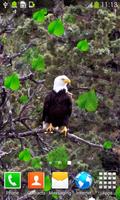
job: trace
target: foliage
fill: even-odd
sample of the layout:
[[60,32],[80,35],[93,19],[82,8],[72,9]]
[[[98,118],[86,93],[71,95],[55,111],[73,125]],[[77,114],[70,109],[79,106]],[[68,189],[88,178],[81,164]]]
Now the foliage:
[[89,49],[89,44],[87,40],[85,39],[86,40],[82,40],[77,43],[77,48],[82,52],[87,52]]
[[29,148],[27,148],[23,150],[19,153],[19,160],[23,161],[28,162],[31,160],[32,156]]
[[43,23],[45,20],[45,18],[47,14],[47,9],[45,8],[42,9],[37,11],[33,13],[33,19],[38,22]]
[[98,99],[96,94],[94,90],[93,89],[87,92],[85,92],[80,95],[79,96],[77,100],[76,101],[76,102],[80,109],[81,108],[87,110],[89,112],[95,112],[97,110],[98,104]]
[[67,163],[69,159],[68,156],[67,150],[66,150],[65,146],[61,146],[63,147],[59,147],[49,152],[47,156],[47,160],[50,164],[51,166],[56,168],[57,169],[63,170],[67,167]]
[[57,19],[51,22],[50,23],[48,27],[48,31],[49,33],[54,35],[57,36],[62,36],[64,33],[64,27],[63,22],[59,19]]
[[28,49],[23,58],[23,60],[27,63],[31,65],[32,70],[41,72],[42,74],[45,70],[45,63],[44,56],[41,55],[38,49],[39,48],[34,47],[29,49]]
[[31,64],[33,58],[37,58],[39,56],[39,52],[40,53],[38,48],[36,47],[31,47],[33,48],[29,48],[25,53],[23,56],[24,63],[25,62],[29,64]]
[[103,146],[105,150],[107,150],[112,149],[113,145],[114,144],[110,141],[108,140],[104,142]]
[[118,200],[120,200],[120,186],[119,186],[116,188],[115,195],[117,199]]
[[51,190],[52,186],[51,180],[50,176],[45,176],[45,184],[44,191],[47,192]]
[[14,91],[18,90],[20,87],[19,75],[18,74],[14,72],[14,73],[6,77],[5,77],[4,81],[4,85],[5,87]]
[[45,64],[44,57],[40,55],[38,57],[34,57],[32,60],[31,66],[32,64],[32,69],[36,71],[44,72],[45,68]]
[[57,194],[52,194],[52,199],[54,200],[55,198],[55,200],[59,199],[59,195]]
[[18,99],[19,103],[24,104],[28,103],[29,99],[27,95],[23,95]]
[[40,157],[36,156],[37,157],[33,157],[31,160],[31,166],[36,169],[38,169],[42,167],[42,163]]
[[[73,82],[72,86],[73,100],[79,95],[77,102],[78,107],[88,111],[93,112],[97,110],[99,103],[97,95],[94,90],[94,94],[82,93],[87,88],[95,88],[99,95],[101,101],[99,109],[95,114],[91,113],[83,112],[74,105],[70,123],[70,131],[79,137],[85,136],[85,139],[97,143],[104,141],[108,137],[115,141],[114,148],[116,146],[119,133],[115,130],[119,130],[119,90],[118,86],[119,80],[119,55],[118,51],[119,47],[119,36],[118,25],[119,19],[118,8],[116,13],[107,8],[98,10],[97,4],[93,4],[95,9],[84,7],[84,2],[79,6],[68,6],[64,9],[62,26],[63,32],[59,34],[60,29],[54,24],[50,28],[50,32],[47,30],[51,23],[57,20],[58,13],[49,12],[47,18],[45,13],[35,12],[32,19],[26,11],[20,13],[20,17],[13,17],[11,20],[11,14],[6,9],[6,17],[1,15],[0,40],[4,45],[4,59],[2,59],[3,54],[0,54],[0,75],[4,77],[10,75],[16,71],[24,78],[33,70],[33,79],[28,79],[21,82],[22,90],[14,93],[6,89],[7,97],[5,104],[1,108],[1,112],[3,120],[0,119],[2,137],[1,144],[1,165],[0,169],[2,173],[8,165],[12,171],[18,169],[26,174],[30,168],[41,171],[42,166],[41,161],[52,146],[52,149],[59,145],[59,139],[65,143],[69,149],[70,159],[74,159],[73,166],[73,174],[82,169],[92,170],[93,173],[102,166],[103,172],[109,164],[109,159],[106,155],[112,154],[114,158],[113,152],[109,151],[100,151],[101,154],[106,152],[103,160],[98,158],[97,151],[92,149],[92,147],[88,150],[87,145],[83,144],[77,146],[77,139],[74,141],[69,137],[58,139],[58,134],[52,135],[39,134],[41,138],[39,142],[36,142],[37,136],[31,131],[43,123],[40,120],[42,114],[43,100],[49,90],[51,90],[54,78],[59,75],[65,73],[68,77],[72,77]],[[56,148],[53,155],[47,159],[53,169],[64,170],[67,166],[61,166],[64,152],[60,154],[55,152]],[[26,193],[26,187],[24,187],[20,195],[18,190],[15,194],[7,194],[6,198],[10,198],[14,199],[23,198]],[[28,156],[24,153],[20,155],[21,163],[16,157],[16,152],[25,145],[33,149],[28,150]],[[112,142],[107,140],[103,145],[105,150],[110,150],[113,146]],[[28,100],[27,95],[29,91],[31,95],[31,103],[22,110],[23,107],[18,102],[24,105]],[[114,160],[108,167],[118,170],[118,166]],[[46,59],[43,65],[39,66],[39,55]],[[116,198],[120,200],[120,189],[116,188]],[[5,86],[5,78],[4,81],[4,86],[12,91],[10,82],[9,78],[7,82],[8,87]],[[32,43],[32,48],[27,49],[20,51],[24,47]],[[39,191],[36,190],[34,198],[39,200]],[[57,194],[53,194],[51,199],[58,199],[59,197]],[[49,171],[48,164],[43,166],[45,171]],[[4,198],[4,190],[1,190],[0,196]],[[12,114],[9,114],[9,98]],[[68,197],[76,200],[77,197],[75,193],[73,197]],[[45,83],[39,83],[45,78]],[[14,132],[11,134],[11,128],[14,128]],[[25,133],[32,132],[27,137]],[[14,139],[8,139],[12,134]],[[49,192],[50,184],[49,187],[44,189]],[[56,37],[49,37],[48,33]],[[22,119],[27,118],[24,124]],[[38,73],[35,71],[46,72],[44,73]],[[106,65],[112,60],[112,64]],[[95,184],[92,190],[96,190]],[[33,157],[30,152],[37,156]],[[92,156],[93,159],[86,159]],[[11,67],[9,61],[11,57]],[[0,77],[0,87],[2,86]],[[114,197],[110,195],[110,200]],[[119,174],[117,178],[119,183]],[[102,133],[104,134],[97,134],[97,132]],[[79,159],[80,163],[76,164]],[[14,81],[13,80],[12,87],[13,88]],[[25,137],[21,137],[22,133]],[[18,53],[18,56],[13,56]],[[62,39],[58,37],[63,36]],[[32,11],[37,10],[34,8]],[[61,198],[65,198],[60,195]]]
[[76,21],[76,20],[75,16],[69,14],[67,15],[66,15],[64,20],[65,20],[66,23],[73,23],[73,25]]

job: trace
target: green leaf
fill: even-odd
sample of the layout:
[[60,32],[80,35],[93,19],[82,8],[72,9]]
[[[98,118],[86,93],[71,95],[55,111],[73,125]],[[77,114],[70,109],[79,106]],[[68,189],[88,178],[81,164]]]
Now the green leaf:
[[8,77],[5,77],[4,81],[4,85],[6,88],[10,88],[11,78],[11,76],[6,76]]
[[4,85],[5,87],[14,91],[18,90],[20,86],[19,75],[17,73],[13,73],[12,75],[5,77],[4,81]]
[[79,107],[83,109],[85,109],[85,105],[88,97],[88,92],[84,92],[83,94],[79,95],[79,96],[76,102]]
[[98,106],[98,99],[94,90],[92,90],[88,92],[88,96],[87,101],[85,107],[87,111],[92,112],[96,111]]
[[76,21],[76,20],[75,16],[68,14],[70,15],[65,16],[65,22],[70,23],[75,23]]
[[45,8],[40,10],[39,10],[33,13],[33,17],[32,18],[36,21],[42,23],[46,20],[45,19],[47,13],[47,9]]
[[63,22],[59,19],[57,19],[53,21],[49,24],[48,29],[48,31],[49,33],[54,35],[57,36],[62,36],[64,33],[64,27]]
[[116,188],[115,195],[117,199],[118,200],[120,200],[120,186],[119,186]]
[[36,58],[33,58],[32,61],[32,69],[36,71],[44,72],[45,68],[45,64],[44,57],[40,55]]
[[52,187],[51,178],[49,176],[45,176],[45,184],[44,191],[46,192],[50,191]]
[[24,63],[25,62],[31,64],[32,60],[35,56],[36,59],[39,55],[39,49],[35,47],[31,47],[33,48],[29,48],[25,53],[23,56]]
[[56,168],[57,169],[63,170],[66,169],[68,160],[69,160],[68,154],[66,150],[65,146],[61,146],[63,147],[59,147],[49,152],[47,156],[47,160],[51,166]]
[[31,164],[33,168],[38,169],[42,167],[41,160],[39,157],[35,157],[31,159]]
[[18,101],[22,104],[24,104],[28,103],[29,99],[27,95],[22,95],[19,99]]
[[89,49],[89,44],[87,40],[85,39],[86,40],[82,40],[78,42],[77,47],[81,52],[87,52]]
[[87,110],[89,112],[95,112],[97,110],[98,104],[98,99],[96,94],[94,90],[91,90],[87,92],[82,93],[84,94],[79,95],[78,99],[76,101],[77,105],[81,108]]
[[52,194],[52,199],[56,199],[55,200],[59,199],[59,195],[57,194]]
[[31,149],[27,148],[25,149],[19,153],[19,160],[26,161],[24,162],[29,162],[31,160],[32,156],[30,152],[30,150]]
[[104,149],[107,150],[112,149],[113,145],[111,141],[107,140],[106,140],[103,145]]

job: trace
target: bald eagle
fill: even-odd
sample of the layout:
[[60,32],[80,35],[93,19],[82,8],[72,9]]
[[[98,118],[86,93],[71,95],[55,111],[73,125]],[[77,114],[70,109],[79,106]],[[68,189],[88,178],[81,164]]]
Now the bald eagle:
[[46,129],[47,132],[53,132],[56,127],[59,128],[60,128],[61,133],[65,134],[65,137],[68,131],[68,124],[69,120],[72,110],[72,99],[70,94],[68,91],[67,85],[71,82],[69,78],[67,76],[63,75],[56,77],[54,81],[53,89],[46,97],[44,103],[43,114],[42,118],[43,124],[43,128]]

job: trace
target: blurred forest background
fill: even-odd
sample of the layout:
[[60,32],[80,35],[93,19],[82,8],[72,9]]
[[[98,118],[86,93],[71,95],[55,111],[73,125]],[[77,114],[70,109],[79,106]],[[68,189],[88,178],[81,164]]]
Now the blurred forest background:
[[[40,9],[24,10],[19,10],[15,13],[9,9],[4,12],[0,10],[0,91],[1,95],[0,100],[0,180],[0,200],[50,199],[79,200],[86,200],[93,195],[98,200],[102,199],[107,200],[116,200],[115,194],[107,196],[98,191],[98,172],[108,170],[117,172],[117,184],[120,185],[120,8],[87,8],[87,1],[74,0],[68,1],[50,1],[41,1],[40,8],[47,8],[47,14],[45,9],[42,15],[34,16],[33,13]],[[47,93],[52,90],[54,78],[63,74],[67,75],[73,83],[69,89],[73,96],[73,110],[69,126],[70,131],[69,135],[65,137],[59,133],[45,134],[42,128],[42,122],[41,120],[44,100]],[[65,195],[49,195],[50,185],[50,176],[51,172],[56,170],[69,171],[70,177],[70,188]],[[27,172],[32,171],[43,171],[47,172],[46,181],[49,185],[45,189],[45,195],[40,194],[40,191],[28,191],[27,186]],[[86,171],[90,172],[94,178],[94,183],[90,190],[90,194],[80,195],[72,185],[73,178],[81,171]],[[18,171],[22,172],[22,189],[16,191],[3,189],[3,173],[6,171]],[[83,93],[94,90],[98,100],[98,107],[92,112],[82,108],[76,102]],[[64,27],[64,34],[57,36],[48,31],[48,25],[57,18],[60,18]],[[66,164],[68,160],[72,160],[72,166],[67,166]],[[56,164],[51,162],[54,160],[64,162]]]

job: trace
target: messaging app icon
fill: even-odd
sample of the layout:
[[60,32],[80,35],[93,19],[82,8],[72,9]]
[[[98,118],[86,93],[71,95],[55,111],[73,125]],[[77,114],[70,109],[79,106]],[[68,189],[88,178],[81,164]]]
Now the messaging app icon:
[[68,172],[53,172],[52,175],[52,189],[68,189]]
[[4,188],[7,189],[21,189],[21,172],[5,172],[4,175]]

